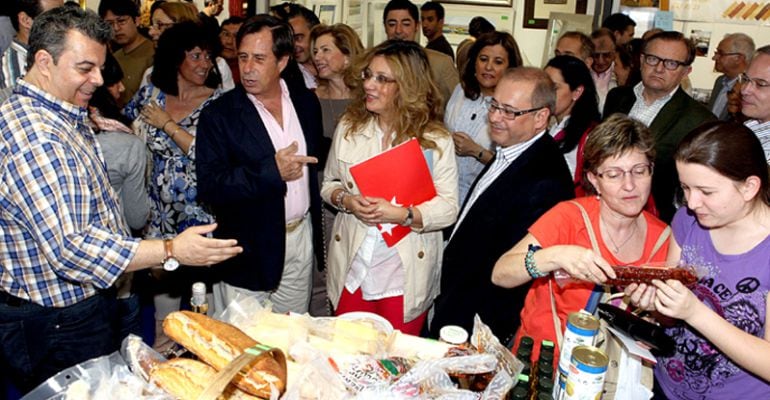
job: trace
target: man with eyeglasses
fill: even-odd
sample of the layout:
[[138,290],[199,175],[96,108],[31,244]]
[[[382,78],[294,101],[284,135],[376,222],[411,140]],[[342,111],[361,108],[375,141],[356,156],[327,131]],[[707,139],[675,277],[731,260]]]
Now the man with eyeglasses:
[[757,50],[746,72],[740,76],[741,88],[741,103],[742,113],[750,119],[745,122],[745,125],[752,130],[759,139],[765,152],[766,158],[770,164],[770,44],[757,49]]
[[99,5],[98,12],[101,18],[111,25],[114,32],[113,44],[121,47],[113,51],[113,55],[122,69],[124,76],[122,80],[125,90],[120,96],[118,102],[121,107],[130,100],[141,85],[144,72],[153,64],[155,47],[152,42],[144,37],[138,32],[139,14],[138,6],[131,0],[102,0]]
[[574,188],[570,173],[562,154],[547,131],[548,121],[556,102],[556,87],[544,70],[529,67],[508,69],[500,80],[489,103],[488,119],[490,136],[496,147],[496,154],[473,184],[456,224],[446,231],[451,233],[444,251],[441,278],[441,293],[436,300],[429,328],[431,336],[438,337],[439,331],[444,325],[459,325],[470,331],[473,326],[474,315],[478,314],[503,344],[511,340],[519,323],[519,316],[529,285],[508,289],[495,286],[491,281],[491,272],[498,258],[527,234],[527,230],[541,215],[559,202],[574,197]]
[[709,100],[708,107],[720,120],[727,120],[729,116],[727,110],[727,95],[738,80],[740,74],[744,72],[751,61],[755,48],[754,42],[748,35],[741,33],[733,33],[725,36],[719,43],[712,58],[714,61],[714,69],[723,74],[715,80],[714,86]]
[[618,86],[616,75],[614,71],[615,67],[616,47],[614,36],[611,30],[605,28],[601,28],[591,33],[591,38],[594,44],[593,63],[591,69],[591,73],[596,87],[599,103],[599,110],[603,109],[608,92],[612,89]]
[[[386,5],[383,12],[383,21],[387,39],[397,39],[417,42],[417,35],[420,25],[419,10],[415,4],[408,0],[391,0]],[[442,108],[450,98],[453,91],[459,82],[459,76],[451,57],[435,50],[425,49],[434,79],[443,97]]]
[[4,52],[2,56],[2,79],[0,82],[0,89],[12,88],[16,86],[17,79],[23,77],[26,72],[29,34],[35,17],[46,11],[63,5],[63,0],[14,0],[14,4],[11,7],[11,23],[16,31],[16,35],[10,45]]
[[690,97],[680,86],[683,79],[690,73],[695,54],[694,44],[679,32],[668,31],[655,34],[644,43],[641,58],[641,70],[642,82],[632,87],[619,87],[610,91],[607,97],[603,115],[605,119],[616,112],[626,114],[638,120],[650,128],[654,135],[656,152],[655,169],[652,185],[652,193],[659,216],[665,222],[670,222],[679,203],[675,201],[675,195],[681,191],[673,160],[673,153],[682,138],[694,128],[706,121],[714,120],[715,116],[705,107]]

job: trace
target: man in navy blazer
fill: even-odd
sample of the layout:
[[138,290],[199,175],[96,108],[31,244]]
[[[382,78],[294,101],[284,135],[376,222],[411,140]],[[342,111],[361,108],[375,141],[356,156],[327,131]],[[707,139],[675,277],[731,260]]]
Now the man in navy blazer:
[[533,68],[517,68],[506,72],[496,87],[488,115],[490,137],[496,145],[496,157],[486,166],[472,186],[444,251],[441,280],[441,292],[435,303],[429,328],[431,336],[438,337],[440,328],[446,325],[459,325],[471,332],[475,313],[479,314],[482,320],[504,344],[512,337],[519,325],[519,317],[529,285],[508,289],[498,287],[491,282],[492,269],[499,257],[526,235],[529,227],[544,213],[559,202],[574,197],[574,188],[570,173],[561,151],[546,130],[556,97],[554,84],[544,71]]
[[241,85],[223,95],[203,110],[198,124],[196,154],[199,198],[211,207],[218,224],[216,236],[236,238],[244,250],[239,256],[215,266],[215,273],[222,281],[213,286],[214,306],[217,311],[226,306],[238,294],[271,301],[276,312],[307,312],[309,302],[314,251],[321,251],[320,207],[321,203],[316,169],[318,145],[322,127],[320,104],[314,94],[295,82],[285,82],[280,75],[292,61],[293,37],[289,26],[273,17],[262,15],[247,20],[238,32],[237,41]]

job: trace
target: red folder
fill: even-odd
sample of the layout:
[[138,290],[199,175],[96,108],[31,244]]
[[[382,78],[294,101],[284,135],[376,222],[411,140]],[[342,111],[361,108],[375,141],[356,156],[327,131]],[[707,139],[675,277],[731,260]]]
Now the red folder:
[[[399,206],[406,207],[418,205],[435,197],[436,193],[431,174],[419,143],[416,139],[412,139],[351,167],[350,171],[363,196],[384,198]],[[392,247],[412,231],[409,227],[394,224],[377,224],[388,247]]]

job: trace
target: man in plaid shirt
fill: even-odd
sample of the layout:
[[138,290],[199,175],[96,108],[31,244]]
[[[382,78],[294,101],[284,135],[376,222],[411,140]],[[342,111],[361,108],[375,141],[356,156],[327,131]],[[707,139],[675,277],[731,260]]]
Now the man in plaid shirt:
[[242,252],[233,240],[220,240],[203,237],[215,228],[214,224],[190,228],[175,238],[167,240],[142,240],[131,238],[115,194],[111,188],[100,149],[86,123],[88,102],[95,89],[103,83],[100,70],[105,60],[106,46],[112,35],[111,28],[94,13],[71,7],[62,7],[42,14],[36,18],[30,34],[29,70],[10,98],[0,106],[0,370],[9,371],[12,382],[25,392],[61,370],[88,359],[115,351],[120,340],[113,331],[115,295],[112,285],[123,272],[163,265],[167,270],[176,265],[212,265]]

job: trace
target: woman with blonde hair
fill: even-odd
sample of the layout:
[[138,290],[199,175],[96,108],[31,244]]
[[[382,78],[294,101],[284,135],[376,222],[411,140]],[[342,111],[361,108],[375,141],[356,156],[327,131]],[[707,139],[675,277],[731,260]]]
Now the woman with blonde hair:
[[330,142],[338,121],[351,99],[353,89],[361,82],[354,72],[353,64],[358,56],[363,53],[364,48],[356,32],[347,25],[339,23],[332,25],[317,25],[310,31],[311,44],[313,58],[318,74],[318,86],[315,92],[319,99],[322,107],[324,128],[324,136]]
[[[328,254],[328,293],[337,314],[355,311],[369,311],[383,316],[397,329],[410,334],[419,334],[432,300],[438,295],[442,239],[441,229],[454,222],[458,213],[457,194],[457,170],[452,139],[440,121],[441,109],[439,90],[432,78],[426,54],[419,45],[411,41],[389,40],[368,51],[356,68],[363,82],[354,90],[353,100],[337,129],[325,169],[322,196],[325,202],[340,210],[333,225],[333,237]],[[433,199],[412,206],[395,204],[388,199],[363,196],[350,173],[350,167],[413,138],[419,142],[425,156],[437,194]],[[410,228],[410,233],[391,248],[386,245],[376,224],[399,224]]]
[[150,16],[150,20],[151,24],[148,32],[153,41],[157,43],[162,33],[167,29],[177,23],[191,21],[197,23],[201,22],[199,18],[197,9],[194,4],[186,2],[181,2],[163,1],[154,3],[151,9]]
[[[323,120],[323,135],[320,152],[321,156],[319,168],[319,183],[323,180],[323,170],[337,124],[351,100],[354,88],[360,84],[360,78],[355,75],[353,66],[356,60],[364,51],[363,45],[355,31],[350,27],[344,24],[329,25],[321,24],[315,26],[310,33],[311,46],[313,58],[318,74],[318,85],[315,92],[320,101]],[[337,210],[325,203],[323,210],[324,246],[328,249],[328,244],[331,239],[331,228]]]

